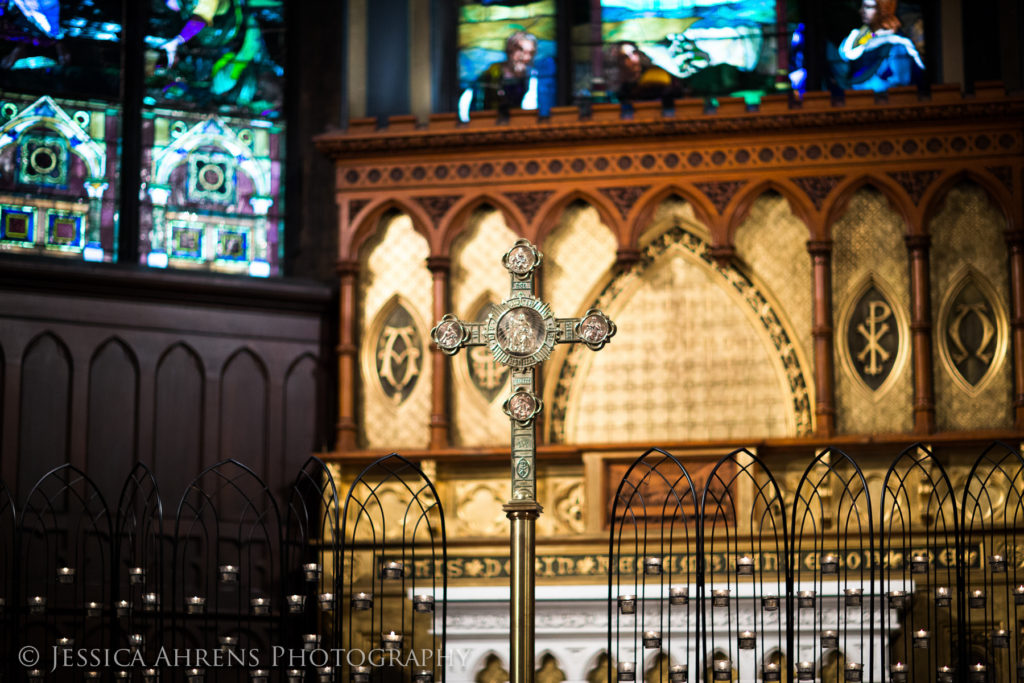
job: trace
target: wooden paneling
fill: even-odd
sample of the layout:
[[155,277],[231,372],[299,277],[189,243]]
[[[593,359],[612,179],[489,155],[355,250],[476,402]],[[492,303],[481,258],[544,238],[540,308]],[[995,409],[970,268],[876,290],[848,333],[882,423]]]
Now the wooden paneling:
[[68,458],[71,403],[71,356],[63,341],[51,333],[44,332],[29,344],[23,356],[20,396],[14,398],[20,409],[18,464],[18,501],[24,501],[34,484],[50,470],[66,462]]
[[0,403],[5,409],[0,447],[3,476],[21,500],[44,473],[68,461],[82,468],[98,484],[108,505],[114,509],[126,476],[136,461],[149,465],[157,475],[167,515],[173,517],[184,489],[204,467],[226,457],[238,458],[278,492],[294,479],[296,469],[326,437],[317,435],[318,384],[314,376],[324,352],[323,318],[331,301],[328,287],[115,269],[46,263],[0,256],[0,345],[3,355]]
[[204,407],[205,403],[203,365],[197,354],[187,344],[177,343],[167,350],[160,359],[156,372],[155,393],[153,455],[152,466],[166,504],[176,505],[186,487],[199,471],[202,460],[202,443]]
[[111,339],[103,344],[93,357],[90,364],[88,389],[86,463],[94,481],[109,506],[116,506],[124,478],[135,460],[138,417],[138,371],[136,358],[130,349],[119,339]]

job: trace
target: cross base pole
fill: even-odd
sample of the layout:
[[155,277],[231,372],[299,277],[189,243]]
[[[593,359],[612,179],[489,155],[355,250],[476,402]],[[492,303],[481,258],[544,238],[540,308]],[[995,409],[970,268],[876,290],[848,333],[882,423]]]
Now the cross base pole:
[[535,605],[535,533],[536,521],[542,511],[542,507],[534,501],[511,501],[502,507],[511,523],[510,632],[510,683],[534,683]]

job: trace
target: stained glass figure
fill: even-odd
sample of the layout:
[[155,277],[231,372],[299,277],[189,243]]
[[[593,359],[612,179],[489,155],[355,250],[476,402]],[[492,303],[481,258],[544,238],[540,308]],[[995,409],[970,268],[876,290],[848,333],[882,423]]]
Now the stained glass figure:
[[120,45],[122,32],[123,0],[6,0],[0,3],[0,90],[57,96],[80,96],[113,99],[119,95],[121,68]]
[[[892,87],[918,84],[923,76],[924,66],[919,49],[923,49],[923,36],[918,44],[902,32],[903,22],[897,13],[899,5],[897,0],[861,0],[859,12],[860,26],[851,30],[838,46],[828,44],[828,56],[834,87],[842,89],[872,90],[880,93]],[[917,26],[920,21],[919,12],[910,12],[909,17],[917,15],[910,25],[912,34],[922,34]]]
[[785,2],[775,0],[703,1],[683,0],[601,0],[599,5],[591,5],[587,19],[574,27],[575,90],[578,97],[596,99],[608,98],[621,101],[676,98],[683,96],[745,96],[755,101],[764,93],[788,88],[788,50],[795,24]]
[[152,11],[146,38],[146,103],[270,118],[281,116],[284,70],[284,0],[152,0]]
[[458,61],[460,90],[459,111],[461,120],[468,120],[470,111],[484,109],[538,109],[545,113],[555,102],[556,11],[554,0],[523,1],[519,0],[461,0],[458,32],[459,44]]

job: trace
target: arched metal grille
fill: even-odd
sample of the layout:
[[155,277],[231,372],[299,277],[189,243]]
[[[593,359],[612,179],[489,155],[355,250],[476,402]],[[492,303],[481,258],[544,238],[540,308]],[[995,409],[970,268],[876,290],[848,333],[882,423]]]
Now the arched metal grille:
[[1004,444],[993,444],[978,457],[969,474],[964,488],[962,507],[964,593],[961,597],[967,607],[962,606],[964,642],[958,668],[969,670],[971,683],[1010,680],[1024,675],[1021,660],[1024,647],[1020,618],[1024,617],[1024,554],[1020,545],[1024,538],[1024,461],[1019,452]]
[[446,680],[444,664],[447,585],[447,552],[444,516],[438,494],[429,478],[412,462],[394,453],[371,463],[356,477],[346,496],[341,515],[339,585],[346,612],[341,631],[342,648],[351,652],[383,651],[381,662],[345,660],[340,675],[346,680],[397,681],[423,683]]
[[274,645],[279,644],[280,618],[288,608],[279,574],[281,545],[281,526],[277,503],[267,486],[251,469],[234,460],[226,460],[209,467],[193,480],[182,497],[175,518],[175,549],[172,572],[171,613],[176,647],[181,650],[215,647],[215,643],[224,648],[227,654],[241,660],[233,666],[220,667],[204,672],[209,680],[234,680],[249,668],[269,668]]
[[770,653],[793,651],[788,639],[791,606],[785,598],[789,592],[788,536],[782,496],[772,474],[754,454],[746,450],[737,450],[722,458],[709,475],[702,493],[698,528],[702,531],[702,558],[709,558],[701,581],[703,610],[702,653],[718,652],[726,656],[711,662],[712,676],[728,667],[730,675],[745,680],[781,675],[778,661],[772,662]]
[[[693,483],[684,466],[672,454],[652,448],[631,464],[619,484],[612,502],[609,548],[609,593],[608,680],[640,681],[653,666],[658,681],[690,675],[689,666],[699,667],[698,640],[698,601],[701,595],[700,556],[690,553],[698,545],[697,504]],[[687,667],[686,672],[674,667]]]
[[908,596],[902,609],[882,609],[882,630],[896,635],[890,648],[882,652],[882,671],[889,676],[903,671],[910,681],[936,682],[941,667],[955,667],[961,645],[958,628],[963,580],[956,558],[960,555],[958,508],[952,485],[943,467],[928,448],[917,445],[903,451],[887,471],[883,484],[879,510],[879,557],[882,595],[888,596],[897,591],[906,591]]

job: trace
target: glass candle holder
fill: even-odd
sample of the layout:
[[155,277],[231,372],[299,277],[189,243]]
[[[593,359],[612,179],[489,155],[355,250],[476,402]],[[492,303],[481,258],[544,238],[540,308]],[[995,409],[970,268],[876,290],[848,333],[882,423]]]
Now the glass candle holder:
[[935,589],[935,601],[936,607],[945,608],[949,608],[951,605],[951,593],[949,587],[940,586]]
[[239,576],[239,569],[237,566],[229,564],[219,565],[218,574],[220,582],[226,584],[234,584],[238,582]]
[[220,649],[226,653],[229,652],[233,652],[237,646],[238,642],[238,638],[230,635],[223,635],[218,638]]
[[320,564],[316,563],[307,563],[303,565],[303,573],[304,577],[307,582],[314,582],[319,581],[322,573],[322,568]]
[[128,569],[129,583],[131,585],[141,585],[145,583],[145,570],[141,567],[132,567]]
[[937,673],[937,683],[954,683],[955,679],[955,669],[947,665],[945,665],[938,668]]
[[143,611],[148,612],[154,612],[160,609],[160,597],[158,593],[151,592],[142,595]]
[[929,630],[921,629],[914,632],[912,640],[914,648],[923,649],[927,649],[929,645],[930,635]]
[[1024,584],[1014,587],[1014,605],[1024,605]]
[[985,665],[980,663],[978,663],[969,667],[969,679],[970,683],[985,683],[986,679],[987,669]]
[[131,610],[131,606],[128,600],[121,600],[117,602],[115,609],[117,617],[129,617]]
[[383,579],[392,580],[402,579],[404,576],[404,567],[403,563],[396,561],[390,561],[383,564],[381,572]]
[[850,663],[846,665],[845,674],[845,680],[849,683],[860,683],[863,679],[863,665],[859,663]]
[[305,672],[301,669],[287,669],[285,675],[286,679],[286,683],[303,683],[305,676]]
[[660,575],[662,572],[662,558],[658,557],[647,557],[644,561],[644,570],[647,575]]
[[993,648],[1008,648],[1010,644],[1010,639],[1009,632],[1004,629],[1000,629],[993,632],[991,639]]
[[730,589],[715,589],[712,593],[712,605],[716,607],[725,607],[729,605]]
[[814,666],[813,662],[806,661],[802,661],[798,663],[797,671],[798,675],[798,680],[805,681],[814,680]]
[[686,585],[681,587],[670,587],[669,592],[669,604],[678,606],[687,605],[689,601],[688,588]]
[[645,631],[642,636],[643,646],[646,649],[658,649],[661,647],[662,639],[660,631]]
[[318,683],[332,683],[334,679],[334,671],[333,667],[327,666],[328,667],[317,668],[316,673]]
[[199,596],[190,596],[185,599],[185,608],[187,614],[204,614],[206,607],[206,598]]
[[618,680],[621,682],[630,682],[635,681],[635,662],[619,662],[617,668]]
[[821,560],[821,568],[822,574],[829,575],[838,574],[839,562],[839,558],[833,554],[825,554]]
[[251,614],[261,616],[269,614],[270,608],[270,602],[269,598],[259,597],[253,597],[250,601]]
[[103,606],[100,602],[91,601],[86,603],[86,607],[85,610],[87,618],[99,618],[102,614]]
[[390,630],[390,632],[382,634],[382,648],[385,650],[401,650],[403,641],[403,635]]
[[304,612],[306,597],[305,595],[294,594],[287,596],[288,613],[297,614]]
[[323,593],[318,596],[318,599],[322,611],[333,611],[335,602],[335,598],[333,593]]
[[157,669],[153,668],[147,668],[142,671],[142,676],[144,683],[157,683],[159,674]]
[[351,606],[353,610],[360,611],[367,611],[373,608],[373,596],[371,593],[359,592],[352,595],[351,600]]
[[69,650],[74,647],[75,642],[74,638],[68,637],[62,637],[57,639],[56,643],[58,650],[62,651]]
[[994,554],[988,558],[989,560],[989,567],[993,573],[1005,573],[1007,569],[1007,565],[1005,557],[998,554]]
[[128,638],[130,647],[133,652],[138,650],[144,647],[145,643],[145,638],[144,634],[138,633],[130,634]]
[[969,607],[975,609],[981,609],[985,607],[986,599],[986,595],[984,589],[976,589],[970,593],[968,600]]
[[901,662],[897,662],[890,667],[890,680],[894,683],[907,683],[907,670],[905,665]]
[[45,673],[40,669],[32,669],[27,672],[27,678],[30,680],[43,680]]
[[250,680],[253,683],[267,683],[269,679],[269,671],[265,669],[250,669]]
[[762,680],[768,683],[775,683],[781,680],[781,673],[778,664],[771,662],[765,664],[762,670]]
[[893,590],[888,593],[888,604],[890,609],[901,609],[905,608],[907,595],[905,591],[901,590]]
[[57,581],[62,584],[70,584],[74,582],[76,571],[74,568],[68,567],[60,567],[57,572]]
[[726,659],[715,661],[713,669],[713,680],[718,681],[731,681],[732,675],[732,668],[730,660]]
[[191,683],[202,683],[205,677],[205,670],[201,668],[191,668],[186,670],[186,679]]
[[681,664],[670,666],[669,675],[670,683],[687,683],[688,679],[688,669],[687,665]]
[[738,649],[743,650],[751,650],[755,648],[756,644],[756,636],[754,631],[741,631],[738,637]]
[[780,602],[779,596],[771,595],[761,597],[761,603],[763,611],[773,612],[779,610]]
[[319,634],[303,634],[302,637],[303,645],[303,649],[308,652],[318,649],[321,641],[321,638]]
[[822,633],[820,641],[821,647],[824,650],[838,649],[839,641],[837,630],[827,630]]
[[421,669],[419,670],[415,670],[413,674],[413,683],[433,683],[434,678],[432,669]]
[[618,607],[620,614],[634,614],[636,611],[636,594],[620,594],[618,597]]
[[815,591],[811,590],[805,590],[798,593],[798,608],[811,609],[814,607],[815,599]]
[[351,667],[350,678],[352,683],[369,683],[371,675],[371,667],[364,665]]
[[91,670],[85,672],[84,677],[87,680],[97,680],[101,677],[99,671]]
[[42,614],[45,612],[46,602],[46,597],[42,596],[32,596],[27,601],[30,614]]
[[858,608],[862,606],[863,589],[859,588],[848,588],[844,590],[844,603],[846,607]]
[[737,562],[737,574],[743,576],[749,576],[754,574],[754,563],[753,558],[746,556],[741,556]]
[[415,612],[426,613],[434,612],[434,598],[430,595],[422,594],[414,596],[413,601],[413,608]]
[[130,672],[126,670],[116,670],[114,673],[115,680],[126,680],[130,679]]
[[929,560],[926,555],[916,554],[911,557],[910,569],[912,574],[924,574],[928,572]]

